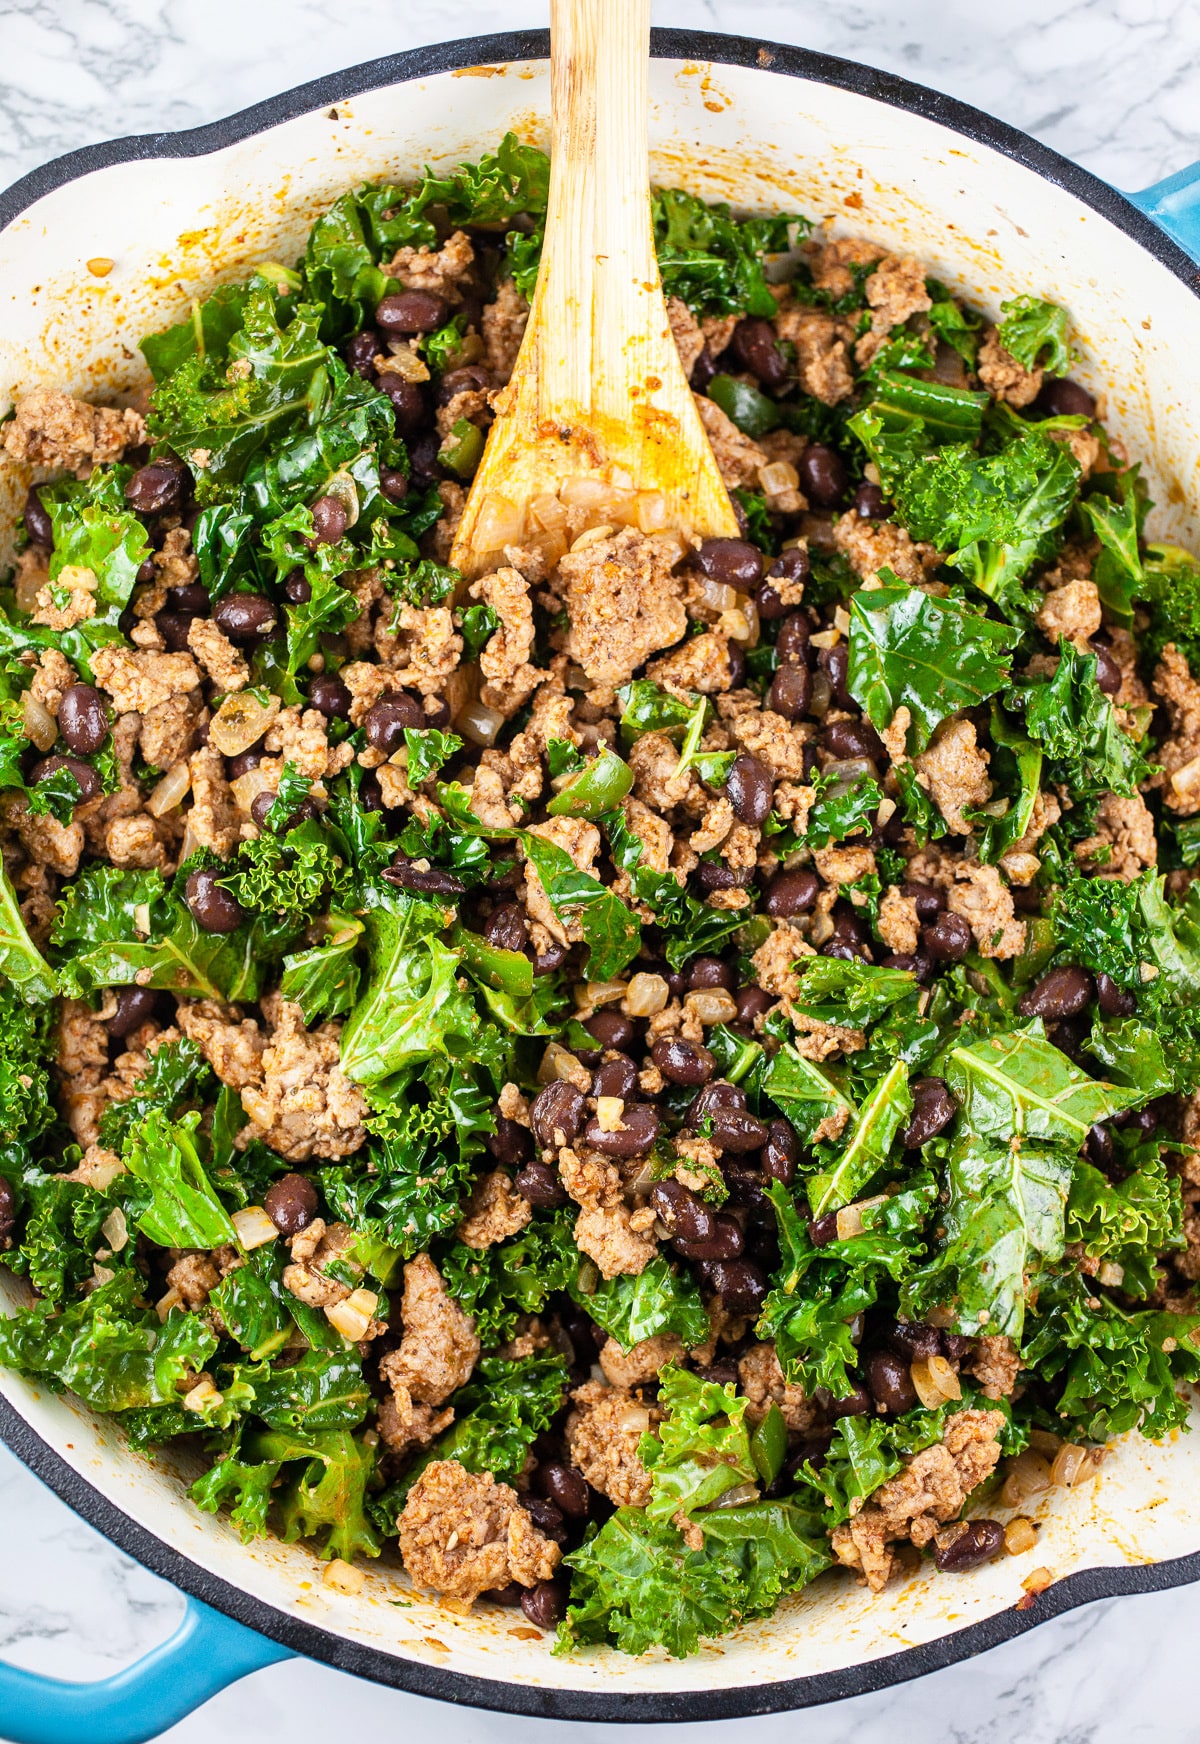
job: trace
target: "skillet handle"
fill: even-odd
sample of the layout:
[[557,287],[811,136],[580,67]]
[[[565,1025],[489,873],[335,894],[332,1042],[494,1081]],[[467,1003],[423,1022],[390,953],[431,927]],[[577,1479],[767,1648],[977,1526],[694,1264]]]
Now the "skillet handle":
[[226,1686],[267,1665],[292,1657],[291,1651],[190,1597],[183,1621],[177,1631],[138,1662],[105,1679],[90,1683],[69,1683],[0,1664],[0,1736],[10,1744],[128,1744],[147,1744]]
[[1200,161],[1143,190],[1129,193],[1126,197],[1164,231],[1195,260],[1200,261]]

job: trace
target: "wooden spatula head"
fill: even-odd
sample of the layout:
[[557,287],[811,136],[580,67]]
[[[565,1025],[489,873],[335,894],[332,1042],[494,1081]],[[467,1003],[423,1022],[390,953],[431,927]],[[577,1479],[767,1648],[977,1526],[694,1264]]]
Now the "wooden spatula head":
[[554,518],[553,502],[565,488],[568,500],[611,485],[631,521],[645,533],[668,527],[695,538],[738,536],[736,517],[695,407],[667,318],[653,240],[648,174],[647,122],[650,0],[552,0],[552,155],[545,246],[527,327],[511,380],[504,391],[455,539],[450,561],[469,578],[496,564],[507,544],[518,544]]

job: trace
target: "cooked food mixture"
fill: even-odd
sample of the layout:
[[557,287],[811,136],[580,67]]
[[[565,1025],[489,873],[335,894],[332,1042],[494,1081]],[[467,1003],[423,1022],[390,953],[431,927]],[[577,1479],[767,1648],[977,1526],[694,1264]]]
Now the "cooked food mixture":
[[692,547],[627,477],[574,479],[504,531],[490,572],[467,583],[446,565],[455,524],[524,328],[545,211],[547,160],[512,140],[457,174],[344,195],[314,226],[303,260],[222,287],[142,347],[155,384],[143,403],[115,410],[42,389],[17,401],[0,441],[33,482],[1,624],[0,1243],[33,1302],[0,1324],[0,1362],[115,1415],[137,1449],[185,1439],[202,1471],[190,1494],[250,1539],[271,1529],[343,1565],[382,1554],[448,1602],[516,1605],[561,1642],[684,1654],[840,1564],[876,1591],[927,1557],[949,1574],[1013,1553],[1013,1590],[1049,1582],[1035,1555],[1041,1492],[1096,1480],[1107,1440],[1181,1427],[1200,1360],[1193,1280],[1200,1275],[1200,886],[1200,563],[1143,537],[1146,485],[1073,368],[1068,312],[1031,294],[985,319],[908,258],[783,217],[740,221],[679,191],[654,196],[671,325],[744,531]]

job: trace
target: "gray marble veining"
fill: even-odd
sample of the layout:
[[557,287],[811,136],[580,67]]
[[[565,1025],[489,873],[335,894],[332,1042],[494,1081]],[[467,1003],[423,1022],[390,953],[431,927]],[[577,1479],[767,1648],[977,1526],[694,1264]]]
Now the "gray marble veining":
[[[1200,7],[1191,0],[924,0],[850,0],[836,8],[805,0],[656,0],[655,20],[790,41],[870,63],[954,94],[1019,126],[1123,188],[1139,188],[1200,158]],[[546,22],[546,0],[408,0],[386,7],[373,0],[0,0],[0,184],[54,155],[104,137],[198,125],[330,70],[425,42]],[[916,1739],[976,1744],[1166,1744],[1197,1737],[1193,1689],[1200,1588],[1183,1589],[1079,1610],[987,1655],[906,1686],[806,1714],[711,1726],[713,1743],[906,1744]],[[76,1519],[6,1452],[0,1448],[0,1658],[35,1670],[84,1679],[102,1676],[135,1658],[172,1629],[182,1610],[180,1596]],[[565,1744],[568,1727],[432,1706],[300,1661],[273,1668],[226,1692],[166,1736],[174,1744],[325,1744],[328,1737],[423,1735],[434,1725],[447,1744],[518,1744],[529,1735]],[[569,1728],[573,1744],[638,1744],[663,1730],[579,1725]]]

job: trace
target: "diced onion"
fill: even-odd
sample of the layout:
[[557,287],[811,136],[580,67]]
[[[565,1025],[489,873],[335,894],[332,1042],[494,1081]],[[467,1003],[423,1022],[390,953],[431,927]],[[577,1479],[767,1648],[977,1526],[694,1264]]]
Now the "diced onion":
[[863,1212],[885,1202],[887,1195],[878,1195],[871,1198],[853,1203],[838,1210],[836,1216],[837,1240],[842,1241],[852,1239],[863,1232]]
[[389,352],[377,356],[375,360],[376,369],[383,373],[394,373],[411,382],[424,382],[430,379],[429,368],[406,341],[389,341]]
[[1053,1583],[1054,1578],[1051,1570],[1045,1567],[1040,1567],[1030,1573],[1021,1584],[1026,1592],[1037,1594],[1047,1590]]
[[366,1336],[379,1299],[377,1294],[360,1287],[340,1302],[325,1309],[326,1319],[349,1341],[356,1342]]
[[223,1396],[209,1377],[202,1377],[183,1397],[181,1403],[185,1410],[199,1414],[219,1407],[223,1402]]
[[936,1409],[944,1403],[961,1398],[961,1387],[957,1376],[947,1360],[938,1354],[927,1359],[917,1359],[910,1367],[910,1374],[914,1388],[922,1404],[928,1409]]
[[146,809],[155,818],[163,817],[180,804],[191,786],[191,776],[188,761],[182,760],[172,766],[155,786],[146,803]]
[[663,976],[654,973],[640,972],[631,977],[622,1007],[628,1017],[649,1017],[663,1010],[669,1001],[669,985]]
[[476,699],[465,704],[455,718],[455,729],[467,740],[482,747],[493,745],[504,722],[504,716],[497,710]]
[[703,1025],[735,1022],[737,1015],[737,1005],[735,999],[728,991],[721,989],[706,989],[687,993],[684,1000],[685,1009],[693,1013]]
[[783,461],[770,463],[758,469],[758,479],[766,496],[778,496],[797,489],[799,482],[798,472],[790,463]]
[[49,751],[58,736],[57,722],[43,704],[31,691],[26,691],[23,700],[23,723],[26,736],[36,748],[44,752]]
[[566,508],[556,495],[549,493],[543,493],[532,500],[529,509],[530,518],[534,525],[544,531],[559,530],[565,528],[568,516]]
[[701,579],[697,591],[704,604],[719,614],[736,608],[744,599],[733,586],[706,575]]
[[819,667],[812,675],[809,713],[815,718],[823,718],[828,711],[832,698],[832,689],[830,680],[826,672]]
[[1055,1456],[1050,1475],[1052,1484],[1061,1487],[1075,1487],[1094,1478],[1097,1474],[1098,1467],[1089,1450],[1076,1444],[1064,1443]]
[[279,777],[274,768],[263,764],[234,779],[230,784],[230,789],[238,809],[249,815],[254,798],[262,791],[276,792]]
[[619,1002],[625,998],[629,984],[622,980],[614,980],[603,982],[586,982],[578,985],[575,992],[576,1003],[582,1013],[590,1014],[601,1007]]
[[279,698],[272,695],[266,703],[252,689],[226,697],[210,723],[209,744],[225,756],[235,756],[248,749],[263,737],[281,706]]
[[232,1214],[231,1219],[236,1232],[239,1246],[245,1251],[252,1251],[277,1239],[279,1232],[278,1228],[262,1206],[250,1206]]
[[1024,1517],[1017,1517],[1006,1524],[1004,1534],[1006,1551],[1013,1555],[1020,1555],[1033,1548],[1037,1543],[1037,1533],[1032,1523]]
[[574,552],[584,549],[593,544],[601,542],[609,537],[614,530],[612,524],[602,523],[587,528],[571,543],[570,550]]
[[1026,1449],[1012,1461],[1009,1467],[1001,1493],[1002,1502],[1008,1507],[1019,1507],[1030,1498],[1043,1493],[1051,1487],[1051,1467],[1045,1457],[1032,1449]]
[[565,479],[558,495],[562,503],[569,507],[588,509],[596,508],[607,502],[613,495],[612,486],[602,479],[585,474]]
[[760,1495],[758,1487],[751,1483],[743,1483],[734,1486],[727,1490],[711,1504],[712,1510],[729,1509],[757,1501]]
[[100,1228],[111,1252],[120,1253],[128,1242],[128,1230],[125,1212],[118,1206],[106,1217]]
[[359,519],[360,507],[358,490],[355,481],[350,473],[344,470],[336,473],[329,479],[322,494],[336,498],[341,504],[347,516],[347,527],[353,527]]
[[537,1074],[538,1082],[548,1084],[560,1079],[578,1083],[580,1088],[590,1084],[590,1074],[580,1060],[568,1049],[557,1042],[550,1042],[544,1052]]
[[852,784],[867,776],[878,776],[877,766],[872,759],[862,757],[837,760],[827,765],[824,771],[826,782],[833,781]]
[[183,1300],[179,1291],[173,1286],[155,1303],[155,1311],[160,1322],[164,1322],[172,1310],[182,1305]]
[[601,1131],[612,1132],[623,1130],[624,1101],[621,1097],[609,1096],[598,1096],[596,1103],[596,1117]]
[[365,1575],[361,1570],[339,1558],[335,1558],[327,1564],[322,1577],[324,1585],[346,1596],[356,1596],[361,1592],[365,1582]]

